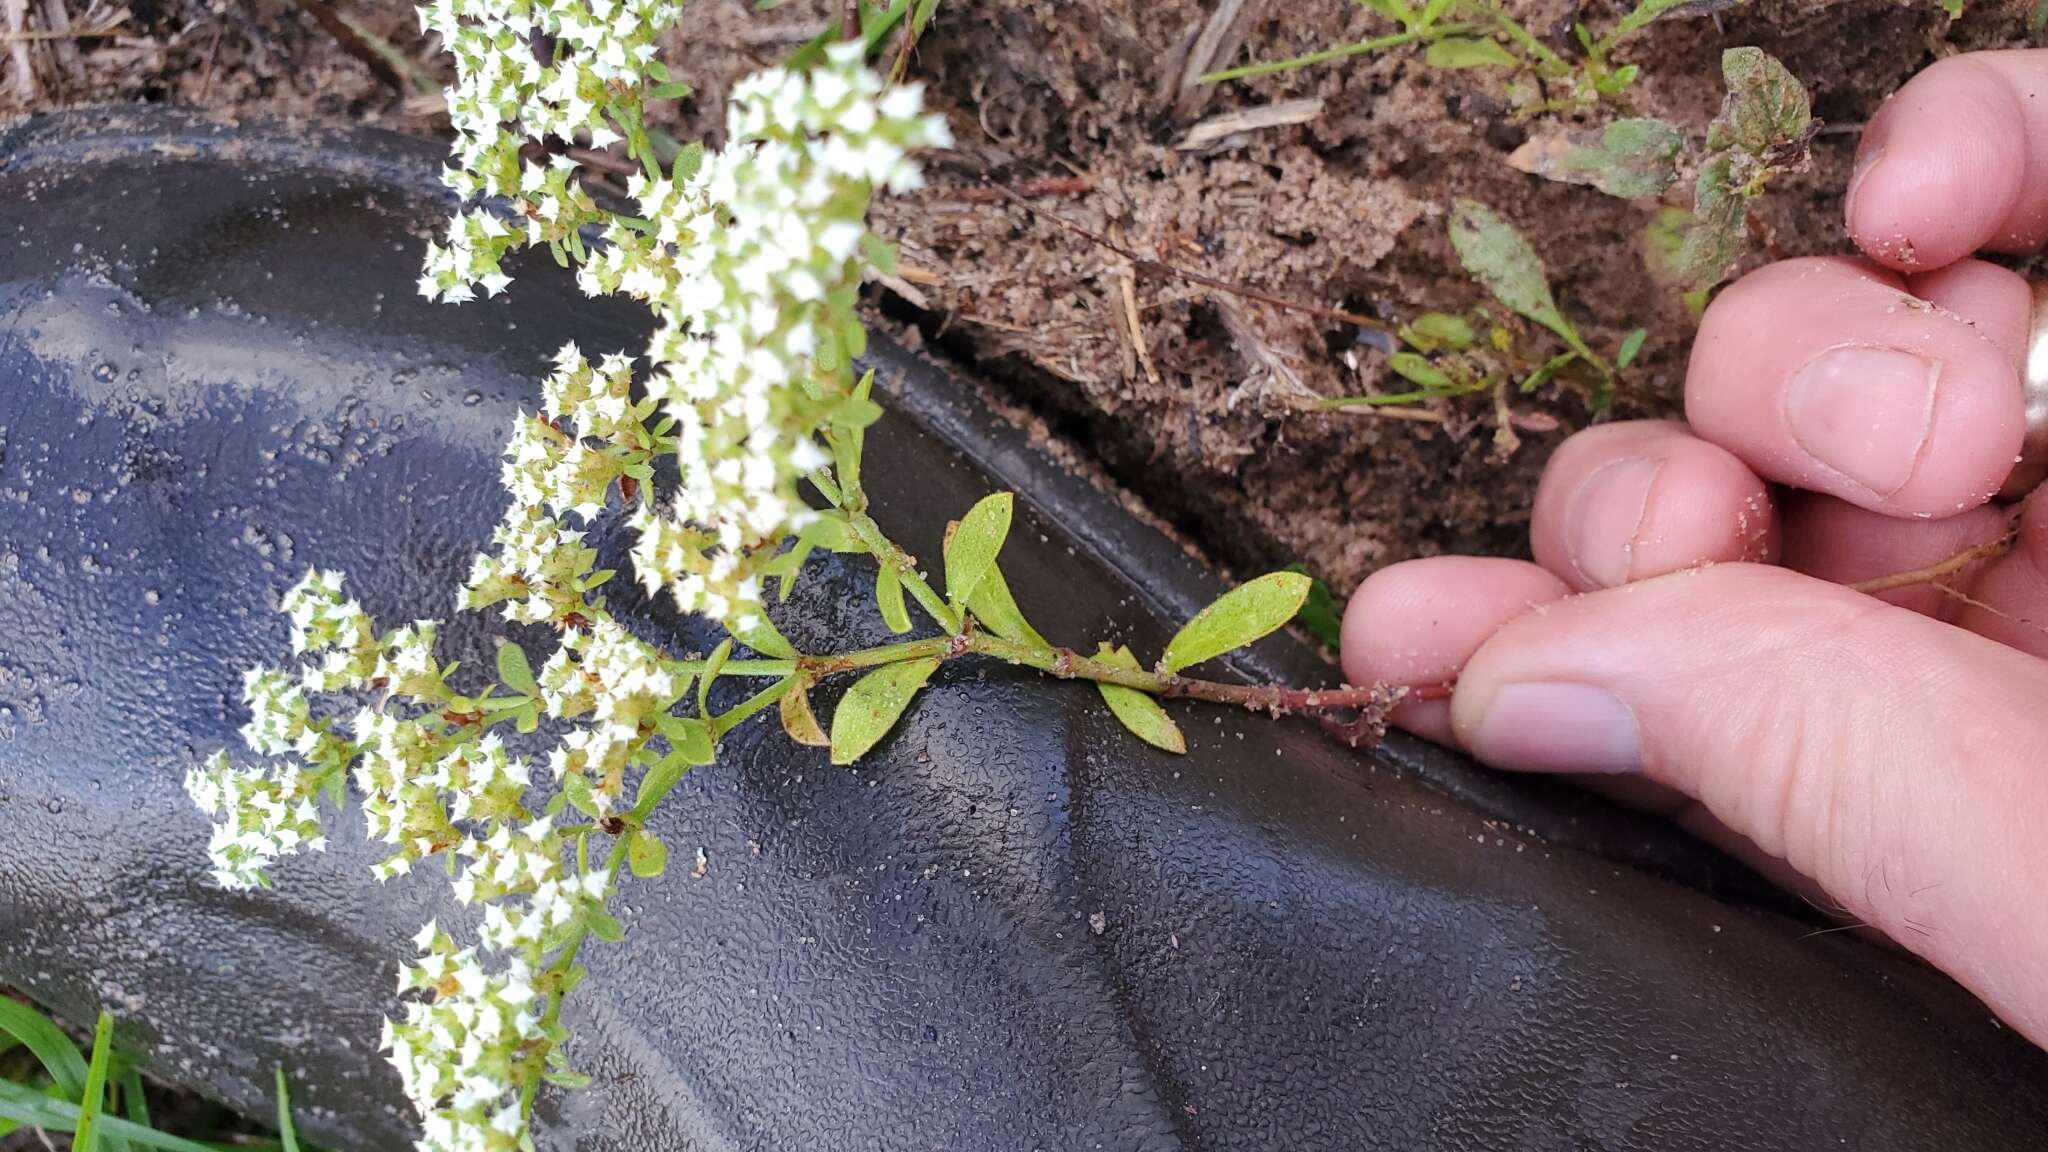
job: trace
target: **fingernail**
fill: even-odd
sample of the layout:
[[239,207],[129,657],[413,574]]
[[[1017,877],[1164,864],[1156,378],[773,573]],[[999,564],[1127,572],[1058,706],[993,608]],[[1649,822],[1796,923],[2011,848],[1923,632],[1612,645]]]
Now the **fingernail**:
[[1604,464],[1584,480],[1572,498],[1566,521],[1567,546],[1573,565],[1588,582],[1601,587],[1612,587],[1627,582],[1633,559],[1633,551],[1647,511],[1651,490],[1663,461],[1630,456]]
[[1574,773],[1632,773],[1641,769],[1640,731],[1635,715],[1618,697],[1600,686],[1574,682],[1512,683],[1497,689],[1471,739],[1469,750],[1486,763],[1520,770]]
[[1792,435],[1815,461],[1877,496],[1886,497],[1902,488],[1913,474],[1930,431],[1935,395],[1942,367],[1940,361],[1905,352],[1875,347],[1841,346],[1822,353],[1797,371],[1786,392],[1785,413]]

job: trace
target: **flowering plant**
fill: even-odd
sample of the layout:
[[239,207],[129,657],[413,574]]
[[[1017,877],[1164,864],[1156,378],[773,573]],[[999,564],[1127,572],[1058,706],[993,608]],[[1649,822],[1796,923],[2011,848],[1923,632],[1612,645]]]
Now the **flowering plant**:
[[[437,0],[420,13],[457,61],[449,108],[457,135],[446,183],[464,199],[442,243],[428,245],[420,292],[457,303],[506,289],[502,260],[517,247],[546,246],[588,292],[643,300],[659,322],[643,361],[563,347],[542,386],[539,411],[517,416],[503,457],[508,509],[457,595],[458,608],[548,628],[558,640],[537,664],[517,643],[501,642],[492,681],[459,685],[436,654],[437,624],[425,620],[381,631],[333,572],[313,571],[281,597],[299,664],[247,673],[245,745],[272,765],[239,767],[222,751],[188,775],[190,797],[216,821],[210,852],[220,885],[258,887],[279,857],[325,847],[321,812],[358,796],[371,836],[391,849],[375,873],[386,881],[440,858],[459,902],[482,908],[473,943],[430,922],[398,983],[403,1009],[382,1040],[422,1121],[422,1152],[503,1152],[532,1146],[527,1125],[542,1082],[574,1087],[561,1006],[585,974],[576,960],[587,940],[620,938],[606,903],[623,875],[660,876],[669,856],[647,819],[688,770],[715,762],[720,737],[772,707],[791,738],[849,764],[880,742],[943,661],[982,656],[1096,683],[1109,709],[1142,740],[1177,753],[1186,741],[1157,698],[1183,696],[1273,710],[1358,710],[1354,731],[1376,735],[1400,693],[1377,688],[1310,691],[1195,680],[1180,672],[1278,630],[1301,608],[1309,580],[1280,572],[1236,588],[1180,630],[1151,670],[1122,647],[1087,656],[1050,643],[1025,620],[997,563],[1014,505],[1008,492],[982,499],[948,533],[938,588],[868,514],[860,478],[865,429],[879,416],[857,305],[861,276],[893,255],[864,225],[871,195],[919,185],[913,152],[949,142],[915,87],[888,87],[867,68],[861,42],[836,45],[808,70],[769,69],[734,88],[723,149],[685,148],[664,170],[642,123],[645,102],[673,91],[653,45],[679,14],[669,0]],[[911,633],[914,601],[935,634],[834,655],[799,652],[763,611],[766,582],[786,596],[818,548],[872,558],[879,612],[894,633]],[[608,581],[583,527],[606,506],[629,508],[634,579],[731,633],[709,656],[677,655],[631,633],[604,606]],[[600,206],[568,159],[531,160],[531,140],[622,144],[643,169],[628,187],[637,215]],[[858,672],[824,726],[809,701],[819,680]],[[709,706],[714,681],[758,678],[766,687],[722,713]],[[503,728],[554,742],[539,760],[508,749]]]

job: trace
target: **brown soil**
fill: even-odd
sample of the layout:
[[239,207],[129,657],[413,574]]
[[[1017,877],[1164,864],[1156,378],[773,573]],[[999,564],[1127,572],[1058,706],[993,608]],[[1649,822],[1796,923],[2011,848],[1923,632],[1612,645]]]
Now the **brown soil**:
[[[875,298],[881,324],[978,369],[1018,404],[1070,438],[1220,561],[1244,568],[1304,560],[1341,589],[1388,561],[1452,549],[1517,553],[1534,483],[1549,448],[1588,417],[1578,394],[1558,389],[1515,400],[1519,450],[1497,450],[1493,400],[1481,395],[1439,405],[1440,423],[1297,410],[1289,398],[1380,390],[1383,357],[1345,323],[1238,298],[1159,270],[1161,262],[1294,301],[1396,318],[1480,302],[1449,250],[1442,220],[1453,197],[1477,197],[1513,218],[1544,254],[1561,301],[1598,347],[1643,324],[1653,335],[1614,409],[1617,416],[1675,413],[1691,323],[1678,299],[1645,274],[1638,241],[1653,208],[1517,173],[1503,159],[1523,139],[1496,73],[1430,71],[1407,49],[1204,90],[1178,82],[1215,0],[947,0],[910,66],[951,122],[959,148],[933,162],[929,188],[879,209],[877,228],[902,242],[905,277]],[[2029,3],[1976,0],[1953,28],[1933,0],[1762,0],[1718,14],[1668,17],[1622,53],[1644,68],[1634,106],[1701,131],[1720,101],[1719,50],[1742,43],[1763,46],[1806,82],[1829,129],[1815,141],[1812,172],[1774,187],[1760,215],[1774,254],[1843,251],[1838,198],[1860,125],[1886,93],[1933,59],[1961,49],[2022,42]],[[69,0],[72,27],[93,30],[128,12],[108,37],[29,43],[36,94],[24,102],[8,50],[0,50],[0,114],[110,99],[201,105],[237,113],[346,118],[430,134],[445,130],[431,106],[351,55],[306,9],[276,0]],[[716,130],[718,102],[733,79],[784,55],[819,27],[834,3],[800,0],[762,11],[744,0],[696,0],[668,60],[699,92],[677,108],[668,129],[681,138]],[[1214,66],[1312,51],[1384,29],[1348,0],[1245,0],[1242,48]],[[1204,116],[1314,95],[1324,102],[1313,121],[1247,133],[1206,154],[1174,147]],[[432,75],[440,69],[404,0],[338,0],[342,10]],[[1509,0],[1511,8],[1562,48],[1570,19],[1609,20],[1608,7],[1560,0]],[[66,0],[25,0],[29,30],[46,29]],[[985,178],[1025,192],[1029,209],[982,186]],[[1108,237],[1123,253],[1057,221]]]

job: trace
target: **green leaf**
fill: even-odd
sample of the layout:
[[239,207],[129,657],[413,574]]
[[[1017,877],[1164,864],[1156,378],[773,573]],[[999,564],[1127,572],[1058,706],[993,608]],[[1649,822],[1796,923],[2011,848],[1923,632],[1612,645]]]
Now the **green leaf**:
[[1598,134],[1561,130],[1533,136],[1510,155],[1507,162],[1517,169],[1552,180],[1591,185],[1612,196],[1629,200],[1660,196],[1677,178],[1677,164],[1685,142],[1681,130],[1661,120],[1637,118],[1613,121]]
[[114,1021],[109,1013],[101,1011],[98,1016],[88,1074],[80,1102],[80,1111],[73,1144],[75,1152],[102,1152],[102,1141],[95,1132],[105,1101],[108,1070],[112,1055],[112,1033]]
[[1524,394],[1532,393],[1547,383],[1561,370],[1580,358],[1577,352],[1568,351],[1552,357],[1539,367],[1522,381],[1518,391]]
[[1679,208],[1662,208],[1652,215],[1642,234],[1641,249],[1645,268],[1656,283],[1665,287],[1683,286],[1687,281],[1682,270],[1682,252],[1694,218],[1690,212]]
[[1540,258],[1513,226],[1486,205],[1468,199],[1456,201],[1449,226],[1452,243],[1464,268],[1510,310],[1574,342],[1578,339],[1576,330],[1558,310]]
[[697,697],[699,715],[705,717],[711,716],[708,702],[708,698],[712,685],[730,656],[733,648],[733,641],[729,638],[720,643],[707,658],[698,686]]
[[1416,23],[1417,27],[1426,28],[1434,25],[1452,7],[1456,0],[1427,0]]
[[[835,472],[845,500],[851,501],[860,488],[862,456],[865,424],[843,423],[834,426],[829,437],[835,460]],[[860,378],[850,394],[850,399],[872,405],[871,397],[875,372],[870,368]]]
[[1163,670],[1173,673],[1252,643],[1284,626],[1297,614],[1307,597],[1313,581],[1299,572],[1273,572],[1231,590],[1191,619],[1167,644],[1161,663]]
[[1482,67],[1514,67],[1520,64],[1516,57],[1491,38],[1445,37],[1430,44],[1425,53],[1425,64],[1434,68],[1458,70]]
[[870,232],[863,234],[861,241],[862,252],[867,263],[878,272],[884,275],[895,275],[898,267],[898,255],[896,246]]
[[531,698],[538,694],[538,688],[527,657],[519,645],[508,640],[501,640],[497,648],[496,665],[498,678],[504,686]]
[[800,655],[794,647],[764,615],[756,626],[737,634],[737,639],[755,652],[777,659],[796,659]]
[[1005,639],[1048,647],[1048,643],[1023,616],[999,567],[991,568],[968,601],[969,611],[985,629]]
[[561,793],[576,810],[594,819],[600,818],[601,813],[596,803],[590,781],[582,773],[572,772],[563,777]]
[[658,837],[644,830],[631,833],[628,844],[628,865],[633,875],[645,879],[657,878],[666,872],[669,855],[667,847]]
[[1735,162],[1731,152],[1720,152],[1703,163],[1696,185],[1694,218],[1685,231],[1678,259],[1679,282],[1697,289],[1709,288],[1727,278],[1739,260],[1745,239],[1749,197],[1736,187]]
[[1411,352],[1398,352],[1389,358],[1388,365],[1395,373],[1412,382],[1427,388],[1447,388],[1453,385],[1452,378],[1418,354]]
[[661,101],[681,100],[689,96],[693,90],[689,84],[680,81],[660,84],[647,92],[646,98]]
[[590,908],[583,913],[584,920],[592,935],[601,940],[610,943],[616,943],[624,939],[623,929],[617,920],[609,914],[596,908]]
[[938,658],[925,658],[881,666],[861,677],[845,694],[834,713],[830,737],[831,759],[835,765],[851,764],[871,749],[886,735],[939,665]]
[[572,1092],[587,1087],[593,1082],[593,1078],[588,1074],[566,1069],[551,1069],[543,1072],[542,1079],[548,1083]]
[[1709,129],[1707,145],[1710,149],[1737,148],[1760,159],[1795,142],[1803,144],[1810,133],[1812,122],[1810,98],[1802,85],[1779,61],[1756,47],[1736,47],[1723,52],[1721,64],[1727,92],[1721,112]]
[[1639,327],[1625,336],[1618,350],[1615,361],[1617,369],[1625,369],[1631,364],[1640,352],[1648,336],[1647,329]]
[[1310,574],[1305,565],[1297,563],[1288,565],[1284,570],[1311,576],[1310,591],[1295,621],[1333,651],[1340,646],[1342,610],[1328,584]]
[[[1128,730],[1150,745],[1175,754],[1184,754],[1186,749],[1185,737],[1157,700],[1147,693],[1125,686],[1098,681],[1096,686],[1112,713]],[[1127,647],[1112,649],[1106,643],[1101,645],[1096,659],[1124,668],[1139,670],[1141,666]]]
[[281,1064],[275,1067],[275,1081],[277,1100],[277,1123],[283,1152],[301,1152],[292,1115],[288,1085],[284,1070]]
[[1428,312],[1417,317],[1408,327],[1410,334],[1430,346],[1420,348],[1423,352],[1434,351],[1438,345],[1460,350],[1471,347],[1475,341],[1475,335],[1469,322],[1461,316],[1439,312]]
[[796,744],[813,747],[829,747],[830,741],[821,727],[810,702],[807,682],[799,681],[778,700],[780,720],[785,731]]
[[974,505],[947,536],[943,549],[947,593],[952,604],[957,609],[966,603],[995,562],[1009,530],[1014,510],[1014,493],[1000,492],[985,497]]
[[691,141],[679,150],[672,167],[672,179],[679,184],[685,183],[694,177],[701,168],[707,151],[701,141]]
[[910,630],[911,622],[905,604],[900,575],[893,564],[885,563],[878,570],[876,588],[877,603],[883,620],[892,633],[901,634]]
[[715,761],[716,755],[715,743],[706,724],[700,719],[665,713],[655,721],[656,731],[666,739],[670,747],[669,756],[679,758],[685,764],[693,766],[707,765]]
[[48,1018],[30,1006],[6,997],[0,997],[0,1032],[11,1036],[28,1049],[39,1061],[57,1088],[64,1096],[75,1099],[83,1096],[88,1070],[86,1059],[69,1037]]

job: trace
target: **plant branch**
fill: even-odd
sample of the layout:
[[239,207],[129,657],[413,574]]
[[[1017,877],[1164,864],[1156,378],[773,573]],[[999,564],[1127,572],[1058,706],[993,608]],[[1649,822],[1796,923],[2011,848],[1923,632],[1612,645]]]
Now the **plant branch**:
[[964,626],[961,617],[931,587],[918,571],[914,560],[884,534],[877,523],[864,511],[849,513],[848,523],[855,536],[879,562],[893,567],[897,572],[903,586],[948,634],[958,634]]
[[2005,531],[1996,539],[1964,549],[1933,564],[1907,571],[1857,582],[1848,586],[1854,590],[1871,595],[1924,584],[1935,584],[1978,562],[1998,558],[2010,552],[2019,539],[2019,518],[2015,514],[2009,521]]
[[1460,23],[1409,29],[1401,32],[1368,39],[1287,59],[1257,63],[1205,74],[1200,77],[1200,83],[1209,84],[1274,74],[1354,56],[1368,54],[1412,43],[1429,42],[1443,37],[1464,34],[1479,30],[1479,25]]

